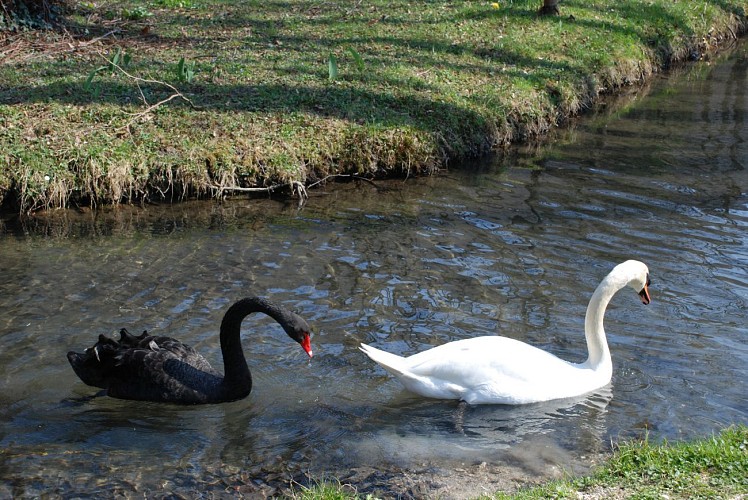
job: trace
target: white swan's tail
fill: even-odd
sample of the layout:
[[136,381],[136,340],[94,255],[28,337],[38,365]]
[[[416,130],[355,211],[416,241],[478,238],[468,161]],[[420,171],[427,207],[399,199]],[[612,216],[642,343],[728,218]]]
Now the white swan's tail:
[[394,354],[383,351],[362,343],[359,349],[367,355],[371,359],[394,376],[408,376],[407,371],[407,367],[405,358]]

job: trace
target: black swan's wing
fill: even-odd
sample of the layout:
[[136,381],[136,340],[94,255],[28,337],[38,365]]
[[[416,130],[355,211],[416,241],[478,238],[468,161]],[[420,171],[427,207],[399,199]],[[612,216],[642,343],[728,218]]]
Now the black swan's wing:
[[189,346],[169,337],[150,336],[145,332],[137,337],[122,329],[119,342],[100,335],[98,342],[83,354],[69,353],[68,357],[75,371],[85,383],[106,389],[110,396],[124,399],[184,403],[200,403],[210,401],[219,388],[222,378],[199,353]]

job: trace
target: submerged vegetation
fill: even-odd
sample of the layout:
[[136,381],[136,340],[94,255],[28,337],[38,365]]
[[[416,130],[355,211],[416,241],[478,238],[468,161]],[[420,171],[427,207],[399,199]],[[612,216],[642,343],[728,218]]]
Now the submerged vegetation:
[[456,159],[478,155],[513,142],[533,140],[589,106],[602,94],[637,83],[676,60],[698,59],[745,30],[748,2],[739,0],[593,0],[567,0],[561,4],[561,16],[537,16],[539,0],[420,2],[377,0],[369,2],[157,0],[114,2],[72,2],[63,29],[52,31],[5,30],[0,38],[0,202],[22,211],[82,204],[114,203],[156,198],[177,199],[192,196],[220,196],[240,190],[284,188],[301,191],[304,186],[337,175],[402,176],[431,173]]
[[[748,426],[740,425],[727,428],[715,436],[690,442],[653,444],[648,439],[622,443],[616,447],[611,458],[590,476],[553,482],[514,493],[497,493],[493,498],[504,500],[563,498],[575,499],[584,498],[666,498],[670,499],[717,498],[745,498],[748,493]],[[294,498],[314,499],[372,498],[371,496],[363,497],[342,485],[327,481],[308,488],[301,488]]]

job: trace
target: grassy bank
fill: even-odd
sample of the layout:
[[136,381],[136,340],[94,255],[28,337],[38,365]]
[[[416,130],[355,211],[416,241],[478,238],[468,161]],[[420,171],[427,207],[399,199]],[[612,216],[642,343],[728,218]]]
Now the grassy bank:
[[351,174],[370,176],[428,174],[456,159],[477,155],[513,142],[531,140],[591,105],[600,94],[642,81],[674,60],[696,59],[745,30],[748,0],[565,0],[559,17],[537,17],[538,0],[418,2],[374,0],[368,2],[148,0],[119,2],[75,2],[64,32],[3,33],[0,48],[0,198],[23,211],[74,204],[114,203],[149,198],[178,199],[189,196],[220,196],[243,189],[306,186],[332,175]]
[[[742,425],[728,428],[713,437],[690,442],[652,444],[647,440],[636,442],[629,442],[618,445],[610,459],[590,476],[555,482],[511,494],[497,493],[493,498],[504,500],[520,500],[558,498],[581,499],[665,498],[669,499],[722,498],[748,499],[748,427]],[[339,485],[328,483],[302,490],[294,497],[305,500],[332,500],[356,498],[364,498]]]

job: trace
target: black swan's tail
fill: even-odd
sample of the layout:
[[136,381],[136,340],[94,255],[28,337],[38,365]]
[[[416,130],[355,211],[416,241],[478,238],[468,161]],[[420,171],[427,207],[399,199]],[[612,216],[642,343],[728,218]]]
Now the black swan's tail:
[[131,334],[125,329],[121,329],[119,342],[100,334],[95,345],[88,348],[82,353],[71,351],[67,353],[67,357],[75,373],[85,384],[104,389],[108,388],[111,372],[117,362],[117,356],[124,349],[147,347],[152,343],[153,337],[148,335],[146,331],[137,336]]

